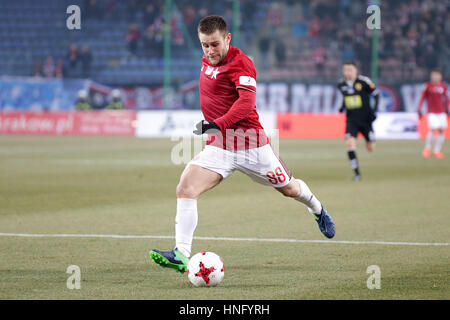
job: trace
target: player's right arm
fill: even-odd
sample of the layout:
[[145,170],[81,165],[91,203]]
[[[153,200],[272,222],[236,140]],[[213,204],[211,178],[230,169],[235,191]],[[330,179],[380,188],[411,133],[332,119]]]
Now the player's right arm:
[[238,93],[239,97],[232,105],[226,114],[214,120],[214,121],[220,128],[223,131],[231,127],[236,123],[245,118],[256,108],[256,70],[252,61],[247,56],[242,56],[237,58],[230,71],[230,80],[234,83],[235,89]]
[[376,118],[376,113],[378,112],[379,98],[380,94],[378,89],[377,89],[375,85],[369,77],[364,76],[360,75],[358,78],[363,84],[365,91],[369,94],[374,98],[374,105],[372,109],[371,109],[373,116],[373,120],[377,119]]
[[256,93],[247,89],[238,88],[239,98],[234,102],[232,106],[226,114],[219,118],[215,119],[215,123],[223,130],[229,128],[234,124],[248,116],[251,110],[255,108],[256,98]]
[[342,86],[343,84],[341,80],[337,85],[338,90],[341,92],[343,98],[342,100],[342,104],[338,111],[341,113],[345,111],[346,109],[344,95],[342,90]]
[[234,84],[234,90],[237,90],[238,94],[238,98],[233,103],[229,110],[223,115],[211,121],[201,120],[196,126],[195,134],[202,134],[209,130],[220,130],[224,132],[226,129],[231,128],[234,124],[247,117],[256,107],[256,71],[254,66],[250,59],[245,56],[243,57],[239,57],[230,69],[230,79]]
[[343,98],[342,104],[339,110],[340,113],[344,112],[346,108],[345,105],[344,99]]
[[208,131],[211,133],[215,130],[220,130],[219,126],[214,122],[210,121],[202,120],[196,124],[196,128],[193,131],[193,133],[197,135],[201,135]]
[[218,118],[213,121],[209,121],[203,120],[196,124],[196,128],[192,133],[199,135],[203,134],[207,131],[214,130],[220,130],[224,131],[229,128],[234,124],[248,116],[251,110],[255,108],[256,98],[256,94],[254,91],[243,88],[237,88],[239,97],[233,104],[226,114]]
[[419,118],[423,117],[422,116],[422,107],[423,103],[427,96],[428,89],[428,85],[426,82],[423,88],[419,102],[418,109],[417,113],[418,111]]

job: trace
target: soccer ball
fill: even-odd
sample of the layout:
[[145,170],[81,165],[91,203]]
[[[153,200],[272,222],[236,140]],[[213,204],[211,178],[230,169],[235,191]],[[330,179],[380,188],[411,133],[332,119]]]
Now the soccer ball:
[[216,254],[212,252],[204,251],[193,255],[189,261],[187,268],[187,272],[188,278],[193,285],[197,287],[204,286],[216,286],[223,280],[224,276],[224,264],[221,258]]

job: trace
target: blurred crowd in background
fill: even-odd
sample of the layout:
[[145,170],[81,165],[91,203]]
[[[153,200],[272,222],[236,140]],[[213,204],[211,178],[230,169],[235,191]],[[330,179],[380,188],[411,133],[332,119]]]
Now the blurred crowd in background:
[[[267,11],[265,27],[259,35],[259,50],[265,57],[271,48],[275,51],[276,58],[281,72],[287,67],[290,71],[288,75],[294,77],[302,77],[302,69],[309,77],[320,78],[331,76],[337,72],[344,60],[356,60],[364,74],[370,74],[372,54],[372,39],[373,31],[366,28],[366,20],[369,15],[365,13],[369,2],[344,0],[338,1],[314,0],[312,1],[297,1],[271,2]],[[430,69],[439,68],[449,72],[450,44],[448,40],[450,36],[450,1],[381,1],[381,29],[379,33],[379,63],[381,79],[422,80],[426,78]],[[316,65],[314,69],[308,68],[308,64]]]
[[39,58],[35,60],[33,72],[33,77],[45,77],[49,78],[54,77],[58,78],[69,77],[73,74],[73,71],[78,69],[81,70],[81,76],[87,79],[90,75],[90,68],[92,61],[92,54],[88,45],[85,44],[80,47],[76,44],[72,44],[67,50],[68,51],[56,60],[52,55],[46,57],[44,61]]
[[[66,31],[61,16],[54,9],[62,7],[74,1],[43,1],[38,4],[30,0],[17,0],[15,5],[32,8],[35,12],[28,14],[22,13],[23,26],[14,19],[15,6],[9,3],[0,14],[0,18],[8,29],[0,33],[0,49],[6,57],[0,64],[0,74],[29,75],[40,77],[76,77],[92,78],[103,83],[115,84],[162,83],[162,71],[164,47],[164,0],[90,0],[80,1],[83,27],[81,31]],[[345,60],[355,60],[363,73],[370,75],[372,54],[372,32],[366,26],[368,0],[286,0],[282,1],[264,0],[240,0],[239,47],[255,61],[259,80],[311,81],[334,81],[340,74],[341,63]],[[390,82],[410,80],[419,81],[427,80],[430,68],[440,68],[447,80],[450,72],[450,0],[399,0],[395,1],[381,1],[381,29],[379,33],[379,53],[378,60],[380,81]],[[210,13],[224,16],[233,32],[233,1],[173,0],[171,24],[171,40],[172,78],[185,82],[196,78],[200,52],[196,28],[199,20]],[[44,10],[43,19],[50,20],[46,25],[43,21],[38,36],[42,38],[41,42],[33,45],[31,32],[14,35],[14,31],[18,31],[32,25],[40,14],[40,9]],[[23,43],[19,51],[14,47],[18,36]],[[53,31],[57,25],[63,31]]]

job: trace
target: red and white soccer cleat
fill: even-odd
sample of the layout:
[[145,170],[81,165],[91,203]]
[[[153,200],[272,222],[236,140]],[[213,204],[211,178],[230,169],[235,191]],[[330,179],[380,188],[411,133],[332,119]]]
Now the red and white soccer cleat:
[[445,158],[444,154],[441,152],[435,152],[434,155],[435,158],[441,159]]
[[431,154],[431,150],[429,148],[425,148],[422,153],[422,156],[425,158],[429,158]]

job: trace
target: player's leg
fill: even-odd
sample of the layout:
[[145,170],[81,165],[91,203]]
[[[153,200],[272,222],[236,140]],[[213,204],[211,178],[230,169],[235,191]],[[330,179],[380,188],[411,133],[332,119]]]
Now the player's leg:
[[428,129],[429,130],[426,137],[425,146],[423,151],[422,152],[423,157],[426,158],[430,157],[431,153],[432,145],[433,143],[435,130],[439,128],[440,127],[439,118],[437,114],[433,113],[428,113],[427,115]]
[[201,194],[211,189],[220,183],[223,178],[221,174],[206,168],[200,166],[195,164],[189,164],[185,169],[182,174],[180,178],[179,184],[177,185],[176,192],[177,199],[183,198],[194,199],[196,200]]
[[335,230],[334,223],[329,215],[323,207],[321,203],[313,194],[305,182],[299,179],[294,179],[292,175],[285,164],[281,159],[274,151],[271,146],[268,144],[261,147],[237,152],[238,160],[237,169],[250,177],[254,181],[267,186],[271,186],[286,196],[294,199],[306,205],[308,209],[313,215],[319,225],[320,230],[329,238],[333,237]]
[[313,216],[317,222],[321,231],[326,237],[330,238],[334,237],[335,233],[335,225],[333,220],[316,196],[313,194],[308,186],[304,181],[300,179],[296,179],[292,178],[289,183],[285,186],[281,187],[276,187],[274,188],[285,196],[292,198],[302,203],[306,206],[308,210]]
[[176,189],[177,203],[177,209],[175,229],[176,229],[176,246],[185,256],[189,257],[191,252],[191,248],[193,236],[198,221],[197,202],[197,198],[203,193],[219,184],[222,179],[222,176],[216,172],[210,170],[196,165],[192,164],[187,166],[181,176],[180,181]]
[[358,160],[356,152],[356,140],[357,132],[352,132],[354,133],[347,133],[346,136],[346,143],[347,155],[349,159],[350,163],[350,167],[354,170],[354,174],[353,180],[361,180],[361,176],[359,166]]
[[436,139],[434,148],[433,153],[435,157],[440,159],[444,158],[444,154],[441,151],[443,144],[445,140],[444,130],[442,129],[437,129],[436,132]]
[[193,236],[198,221],[197,202],[197,198],[203,193],[219,184],[222,180],[231,174],[233,170],[232,166],[225,155],[225,151],[219,148],[206,146],[204,150],[191,161],[186,167],[181,176],[176,190],[177,200],[177,210],[175,222],[176,243],[174,249],[170,251],[165,251],[153,250],[149,252],[150,256],[158,265],[171,268],[185,273],[190,256]]
[[429,158],[431,154],[431,149],[433,138],[433,130],[429,129],[425,140],[425,146],[422,152],[422,156],[425,158]]
[[365,126],[360,129],[363,136],[365,140],[367,150],[370,152],[374,151],[376,143],[375,139],[375,135],[373,131],[372,125],[371,123],[366,126]]
[[223,178],[219,173],[195,164],[190,164],[185,169],[181,176],[180,181],[176,189],[177,203],[177,212],[175,221],[176,231],[176,246],[185,256],[189,257],[191,252],[191,248],[193,236],[198,221],[197,202],[198,197],[203,193],[219,184]]
[[374,136],[373,131],[370,131],[367,137],[365,137],[366,147],[366,148],[369,152],[373,152],[374,151],[376,146],[376,142]]
[[360,180],[361,178],[356,151],[356,140],[358,132],[358,125],[351,121],[347,121],[346,124],[345,138],[347,154],[348,158],[350,162],[350,166],[354,172],[353,180]]
[[445,129],[446,129],[448,125],[447,120],[447,114],[445,113],[435,114],[436,118],[436,139],[434,148],[433,153],[436,158],[443,159],[444,155],[441,151],[443,144],[445,140]]
[[219,184],[223,177],[218,173],[191,163],[185,169],[181,176],[180,181],[176,189],[177,201],[177,209],[175,221],[176,244],[174,249],[170,251],[161,251],[154,249],[149,254],[152,259],[160,266],[172,268],[180,272],[185,272],[189,260],[194,232],[196,228],[198,220],[197,199],[201,194]]
[[375,149],[376,143],[371,141],[366,141],[366,149],[370,152],[374,151]]
[[318,199],[314,196],[310,189],[304,181],[300,179],[296,179],[292,178],[290,182],[286,186],[280,187],[276,187],[274,188],[285,196],[293,198],[307,206],[309,212],[318,215],[321,213],[322,205]]

